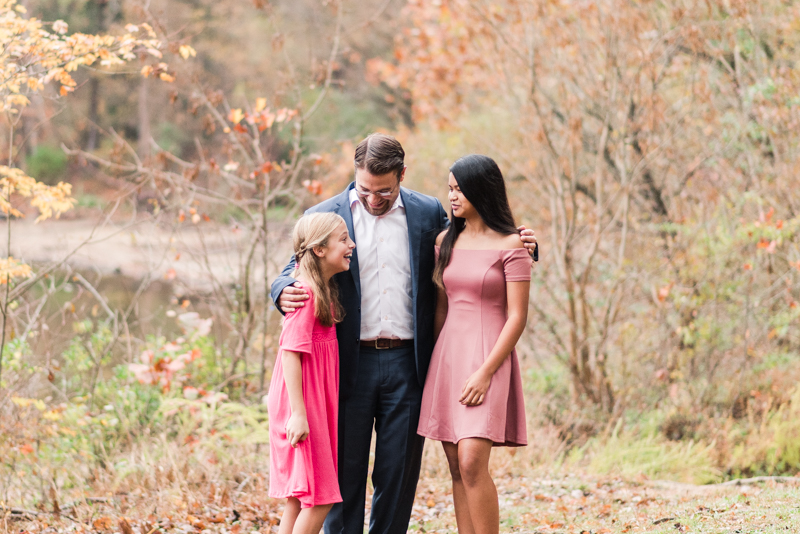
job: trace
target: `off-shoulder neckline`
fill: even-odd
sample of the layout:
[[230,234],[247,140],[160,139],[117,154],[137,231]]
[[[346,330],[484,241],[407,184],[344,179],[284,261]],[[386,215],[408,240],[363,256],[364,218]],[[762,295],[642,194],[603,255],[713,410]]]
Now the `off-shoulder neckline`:
[[[518,250],[525,251],[529,256],[530,254],[525,247],[518,247],[520,248],[506,249],[463,249],[453,248],[452,250],[475,252],[512,252]],[[442,248],[438,245],[435,245],[435,248],[439,249]]]

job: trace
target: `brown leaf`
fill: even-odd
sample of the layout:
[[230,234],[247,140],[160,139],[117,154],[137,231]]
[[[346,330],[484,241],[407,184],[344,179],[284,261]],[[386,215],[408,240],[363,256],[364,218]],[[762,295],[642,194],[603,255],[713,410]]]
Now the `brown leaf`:
[[120,518],[118,524],[122,534],[133,534],[133,530],[130,524],[127,519],[123,517],[124,518]]
[[103,516],[98,518],[93,521],[92,526],[97,530],[103,530],[103,531],[112,529],[114,525],[113,519],[107,516]]
[[60,507],[59,507],[57,495],[56,490],[54,486],[51,486],[49,491],[50,497],[53,503],[53,513],[57,515],[60,514]]

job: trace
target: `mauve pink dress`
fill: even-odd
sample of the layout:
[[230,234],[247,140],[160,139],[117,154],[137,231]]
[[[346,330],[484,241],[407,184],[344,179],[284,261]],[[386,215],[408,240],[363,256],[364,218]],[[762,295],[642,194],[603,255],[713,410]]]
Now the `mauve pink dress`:
[[494,346],[507,319],[506,281],[530,281],[531,258],[525,248],[505,250],[474,250],[454,249],[443,276],[448,302],[447,318],[434,349],[424,388],[418,434],[439,441],[456,443],[465,438],[484,438],[493,441],[495,446],[527,446],[526,421],[520,368],[516,352],[512,351],[494,375],[483,403],[477,406],[466,406],[459,403],[462,389],[468,378],[482,365]]
[[[310,296],[304,306],[286,316],[280,339],[280,349],[275,365],[268,395],[270,451],[269,496],[275,498],[296,497],[303,508],[342,501],[338,482],[337,449],[339,366],[338,345],[335,326],[325,327],[316,318],[314,312],[314,297],[308,288]],[[303,392],[310,435],[293,449],[289,443],[285,430],[291,411],[283,373],[282,354],[284,350],[301,353]]]

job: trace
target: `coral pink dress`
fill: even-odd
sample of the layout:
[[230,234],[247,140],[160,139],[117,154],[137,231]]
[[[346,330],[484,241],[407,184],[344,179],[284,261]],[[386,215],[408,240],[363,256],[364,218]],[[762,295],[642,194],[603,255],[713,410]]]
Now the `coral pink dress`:
[[[280,339],[280,349],[275,365],[268,395],[270,450],[270,477],[269,496],[275,498],[296,497],[303,508],[342,501],[338,481],[337,450],[339,364],[338,345],[335,326],[325,327],[314,316],[314,296],[310,295],[304,306],[286,316]],[[291,447],[285,431],[291,410],[283,373],[282,354],[284,350],[301,353],[303,393],[310,432],[307,439],[297,444],[296,448]]]
[[520,367],[515,350],[506,358],[492,378],[483,403],[477,406],[466,406],[459,403],[463,386],[469,377],[482,365],[494,346],[507,320],[506,282],[530,280],[531,259],[525,248],[505,250],[475,250],[453,249],[450,264],[444,270],[443,278],[448,299],[448,315],[434,349],[424,388],[418,432],[422,436],[440,441],[456,443],[465,438],[482,438],[492,440],[495,446],[521,446],[527,444],[526,421]]

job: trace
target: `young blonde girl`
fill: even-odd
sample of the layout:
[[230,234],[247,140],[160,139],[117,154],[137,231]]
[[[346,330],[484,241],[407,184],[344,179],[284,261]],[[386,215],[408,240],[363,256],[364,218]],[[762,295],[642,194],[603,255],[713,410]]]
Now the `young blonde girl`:
[[296,266],[295,278],[308,290],[310,298],[305,306],[286,316],[280,340],[280,350],[273,374],[268,397],[268,407],[270,422],[270,497],[287,499],[278,534],[317,534],[333,504],[342,500],[338,486],[337,437],[339,365],[335,324],[341,320],[343,314],[335,284],[331,280],[333,275],[349,269],[351,255],[355,245],[349,236],[344,220],[336,213],[317,213],[302,217],[294,227],[293,238]]

